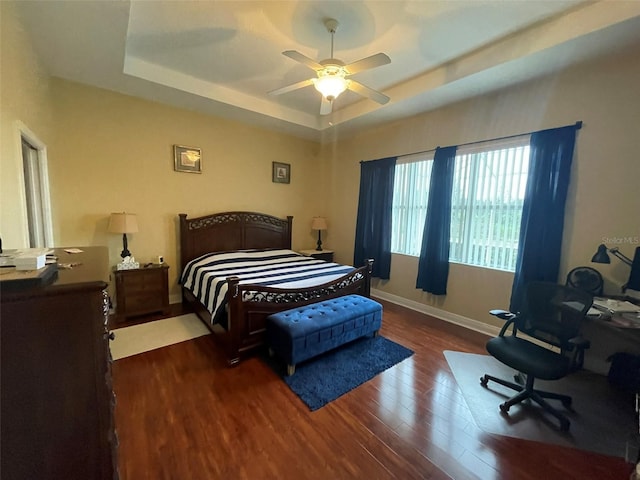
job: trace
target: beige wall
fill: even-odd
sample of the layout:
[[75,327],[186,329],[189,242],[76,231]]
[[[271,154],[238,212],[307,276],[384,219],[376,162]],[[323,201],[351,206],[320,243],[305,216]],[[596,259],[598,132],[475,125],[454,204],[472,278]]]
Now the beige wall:
[[[616,294],[629,275],[629,268],[613,258],[611,265],[592,265],[589,260],[603,239],[628,239],[619,248],[628,255],[632,256],[640,236],[640,168],[637,139],[640,122],[640,98],[637,93],[640,80],[639,51],[607,58],[491,95],[487,95],[365,132],[324,148],[331,188],[329,214],[335,229],[334,235],[344,241],[344,248],[337,257],[342,261],[351,261],[358,199],[359,161],[380,158],[431,149],[435,147],[459,144],[570,124],[581,119],[585,124],[578,134],[567,206],[560,281],[572,267],[582,265],[595,266],[605,277],[605,292]],[[508,308],[512,274],[455,264],[451,265],[447,297],[435,297],[415,289],[417,258],[393,255],[391,280],[374,284],[381,291],[469,318],[496,325],[501,324],[488,315],[489,308]]]
[[[179,291],[177,284],[178,266],[177,213],[187,213],[190,217],[225,210],[246,210],[263,212],[282,217],[294,215],[293,248],[314,248],[317,233],[310,230],[311,217],[323,214],[325,182],[317,143],[122,95],[112,92],[49,77],[43,69],[14,11],[14,3],[0,2],[2,16],[1,127],[0,231],[6,248],[27,247],[19,139],[16,125],[21,122],[47,145],[55,246],[108,245],[112,264],[118,262],[122,245],[121,236],[106,233],[109,212],[127,211],[138,214],[139,232],[129,235],[129,248],[140,262],[149,262],[161,253],[170,267],[171,292],[175,301]],[[173,144],[201,147],[203,155],[203,174],[174,172]],[[271,181],[272,161],[291,163],[291,184],[276,184]]]
[[[156,255],[163,254],[170,267],[170,279],[173,294],[177,294],[178,252],[177,213],[186,213],[191,217],[222,211],[235,210],[259,211],[282,217],[294,215],[293,247],[300,249],[313,247],[315,235],[310,228],[311,216],[323,214],[322,171],[315,143],[220,119],[54,78],[52,85],[57,136],[50,149],[49,169],[54,211],[54,234],[57,245],[109,245],[112,263],[117,263],[122,245],[121,236],[106,233],[109,213],[124,211],[138,214],[139,232],[129,235],[129,249],[140,263],[152,261]],[[202,151],[202,174],[174,172],[173,144],[201,147]],[[272,161],[291,163],[291,184],[272,183]]]
[[50,94],[49,89],[49,77],[43,69],[28,37],[17,19],[14,2],[0,2],[0,234],[4,247],[28,247],[28,239],[26,221],[26,207],[24,201],[24,189],[20,143],[20,127],[37,135],[38,140],[47,143],[52,139]]

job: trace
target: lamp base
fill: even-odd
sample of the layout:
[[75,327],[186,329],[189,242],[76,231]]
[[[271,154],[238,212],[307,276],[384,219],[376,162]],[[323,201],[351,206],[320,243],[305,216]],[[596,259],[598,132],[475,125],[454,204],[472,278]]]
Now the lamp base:
[[126,235],[126,233],[123,233],[123,249],[120,255],[123,259],[127,257],[130,257],[131,255],[130,251],[128,249],[128,243]]
[[321,230],[318,230],[318,238],[316,251],[322,251]]

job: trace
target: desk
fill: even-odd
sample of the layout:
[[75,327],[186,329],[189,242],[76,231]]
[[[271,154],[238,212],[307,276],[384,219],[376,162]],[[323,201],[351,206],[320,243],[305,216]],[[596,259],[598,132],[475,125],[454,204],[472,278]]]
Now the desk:
[[625,352],[640,355],[640,324],[626,318],[626,314],[611,314],[601,311],[599,316],[588,315],[582,329],[583,336],[591,341],[591,348],[586,351],[585,355],[584,368],[603,375],[607,375],[610,365],[606,358],[617,352]]

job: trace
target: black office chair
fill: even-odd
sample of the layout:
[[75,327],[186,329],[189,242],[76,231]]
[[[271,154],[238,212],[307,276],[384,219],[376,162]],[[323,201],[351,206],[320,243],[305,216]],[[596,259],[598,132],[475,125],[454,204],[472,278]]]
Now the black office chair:
[[[563,285],[545,282],[531,282],[525,289],[525,306],[521,313],[516,314],[503,310],[493,310],[489,313],[507,321],[500,331],[499,336],[488,341],[486,345],[487,351],[500,362],[520,372],[526,376],[525,386],[485,374],[479,381],[485,388],[490,380],[520,392],[499,406],[502,412],[507,413],[511,406],[530,398],[558,419],[562,431],[568,431],[570,423],[566,416],[552,407],[544,398],[560,400],[565,408],[570,408],[572,401],[570,396],[536,390],[534,386],[535,379],[552,380],[560,379],[581,368],[584,360],[584,352],[590,345],[589,341],[580,337],[581,323],[592,304],[593,296],[587,292]],[[546,348],[524,338],[522,333],[557,348]],[[511,335],[507,330],[513,325]]]

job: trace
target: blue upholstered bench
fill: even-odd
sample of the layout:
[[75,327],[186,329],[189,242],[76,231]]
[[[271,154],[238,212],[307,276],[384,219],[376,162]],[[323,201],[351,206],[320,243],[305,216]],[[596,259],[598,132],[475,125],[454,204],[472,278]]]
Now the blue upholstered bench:
[[267,318],[266,335],[271,354],[275,354],[287,363],[287,375],[293,375],[296,364],[342,345],[358,338],[371,334],[376,335],[382,323],[382,305],[368,298],[358,295],[347,295],[272,314]]

